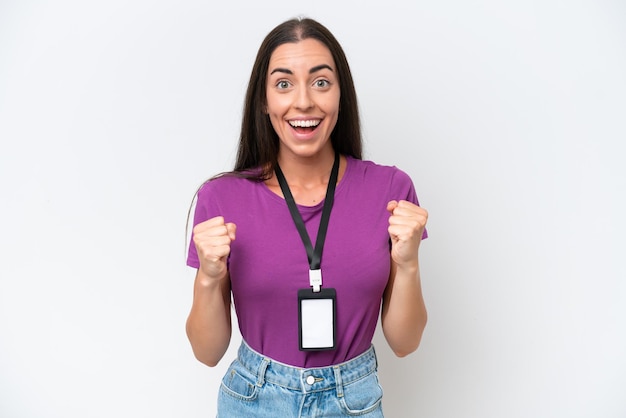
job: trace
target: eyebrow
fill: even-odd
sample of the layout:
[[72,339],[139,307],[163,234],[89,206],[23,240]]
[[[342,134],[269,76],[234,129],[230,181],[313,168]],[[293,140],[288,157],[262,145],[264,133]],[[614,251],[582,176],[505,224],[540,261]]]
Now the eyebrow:
[[309,70],[309,74],[312,74],[323,69],[327,69],[331,71],[331,72],[335,72],[334,71],[329,65],[325,64],[321,64],[312,68]]
[[[328,65],[326,64],[322,64],[317,66],[313,67],[309,70],[309,74],[312,74],[319,71],[323,69],[327,69],[333,72],[335,71]],[[294,73],[290,70],[285,68],[275,68],[275,69],[271,71],[270,75],[275,74],[273,73],[279,72],[291,75]]]

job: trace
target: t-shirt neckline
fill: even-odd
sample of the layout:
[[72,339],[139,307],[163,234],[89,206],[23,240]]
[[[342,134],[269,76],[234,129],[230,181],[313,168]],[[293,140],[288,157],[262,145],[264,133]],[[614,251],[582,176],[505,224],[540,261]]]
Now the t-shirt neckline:
[[[338,183],[335,190],[335,197],[340,194],[343,187],[350,175],[352,170],[353,157],[345,154],[346,162],[346,168],[341,179]],[[299,210],[304,212],[320,210],[322,209],[325,201],[325,198],[319,201],[316,205],[311,206],[296,204]],[[261,182],[261,185],[265,192],[270,195],[273,200],[282,204],[286,204],[285,199],[272,191],[265,183],[266,182]]]

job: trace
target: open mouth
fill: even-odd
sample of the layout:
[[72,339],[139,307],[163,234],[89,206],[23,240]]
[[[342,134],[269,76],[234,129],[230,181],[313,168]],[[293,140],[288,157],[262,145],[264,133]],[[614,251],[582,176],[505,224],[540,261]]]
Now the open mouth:
[[315,130],[320,124],[322,120],[317,119],[313,120],[292,120],[288,122],[293,129],[298,133],[304,134],[309,133]]

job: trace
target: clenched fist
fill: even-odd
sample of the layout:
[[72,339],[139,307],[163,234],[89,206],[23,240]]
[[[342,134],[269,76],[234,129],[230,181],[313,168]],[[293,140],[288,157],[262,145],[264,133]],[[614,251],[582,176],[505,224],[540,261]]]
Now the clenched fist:
[[223,279],[227,274],[227,259],[230,253],[230,245],[236,236],[236,225],[233,223],[226,223],[222,216],[218,216],[198,224],[193,229],[193,239],[197,252],[200,264],[200,270],[207,276],[212,279]]
[[417,267],[417,262],[418,250],[427,221],[428,215],[426,210],[410,202],[402,200],[398,202],[394,200],[387,203],[387,210],[390,214],[388,231],[391,239],[392,246],[391,253],[392,259],[398,266],[409,267]]

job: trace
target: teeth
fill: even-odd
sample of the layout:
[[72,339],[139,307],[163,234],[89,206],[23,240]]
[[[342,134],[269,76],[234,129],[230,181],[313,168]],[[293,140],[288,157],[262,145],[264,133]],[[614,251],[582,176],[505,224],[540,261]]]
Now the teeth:
[[293,120],[288,123],[293,127],[313,127],[319,125],[320,121],[321,120]]

